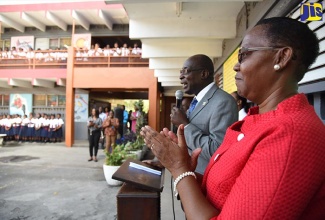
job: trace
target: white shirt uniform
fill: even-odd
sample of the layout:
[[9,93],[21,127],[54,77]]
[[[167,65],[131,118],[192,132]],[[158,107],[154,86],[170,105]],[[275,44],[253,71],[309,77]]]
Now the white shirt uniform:
[[22,124],[20,125],[24,126],[28,125],[30,121],[28,118],[24,118],[22,121]]
[[120,48],[114,48],[113,51],[113,56],[120,56],[121,52]]
[[123,48],[125,47],[121,48],[121,56],[128,56],[130,52],[128,48]]
[[15,121],[16,125],[16,126],[20,126],[22,122],[22,120],[19,116],[18,119],[17,117]]
[[41,117],[40,119],[36,118],[33,118],[32,120],[32,124],[33,123],[35,128],[37,129],[41,127],[42,123]]
[[8,127],[12,127],[12,121],[13,123],[12,119],[7,119],[5,122],[5,126]]
[[49,126],[50,124],[50,120],[48,119],[43,119],[42,123],[43,127]]
[[62,118],[59,118],[58,121],[58,125],[61,126],[65,123],[64,122]]
[[50,119],[49,122],[49,128],[53,129],[57,128],[57,124],[58,120],[56,119]]
[[29,120],[28,127],[35,127],[35,123],[37,119],[33,118]]

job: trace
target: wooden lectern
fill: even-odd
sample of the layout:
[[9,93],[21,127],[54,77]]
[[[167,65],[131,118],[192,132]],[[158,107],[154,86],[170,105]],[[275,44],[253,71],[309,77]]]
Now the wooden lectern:
[[[160,169],[141,162],[133,159],[129,159],[124,162],[120,168],[113,174],[112,178],[118,180],[126,182],[122,186],[117,195],[117,219],[120,220],[160,220],[160,193],[163,189],[164,179],[164,169]],[[129,166],[131,162],[136,163],[153,169],[161,171],[161,175],[154,174],[149,172],[137,169]]]

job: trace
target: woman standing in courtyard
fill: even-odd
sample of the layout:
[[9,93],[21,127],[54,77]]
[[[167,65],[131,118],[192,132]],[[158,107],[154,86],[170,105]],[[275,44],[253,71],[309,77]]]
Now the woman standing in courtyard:
[[104,133],[106,137],[106,152],[108,153],[113,152],[116,141],[119,124],[119,122],[118,118],[115,118],[114,115],[114,111],[112,110],[110,110],[107,118],[104,122],[103,125]]
[[92,161],[93,159],[96,163],[98,161],[97,159],[98,147],[100,136],[101,135],[102,121],[100,117],[99,116],[99,111],[94,108],[93,108],[91,112],[91,115],[88,119],[88,124],[87,124],[89,131],[89,149],[90,159],[88,159],[88,161]]

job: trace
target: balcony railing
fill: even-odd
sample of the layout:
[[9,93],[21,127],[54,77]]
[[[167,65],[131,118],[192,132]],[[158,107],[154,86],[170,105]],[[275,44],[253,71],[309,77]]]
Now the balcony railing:
[[73,57],[69,58],[66,50],[40,51],[39,50],[28,53],[24,56],[15,55],[10,58],[4,57],[6,58],[0,57],[0,69],[31,69],[54,68],[66,68],[68,59],[74,59],[74,67],[137,67],[149,67],[149,59],[142,59],[140,55],[118,56],[76,56],[76,52]]
[[149,59],[142,59],[140,55],[131,55],[127,56],[103,56],[83,57],[85,56],[74,57],[74,66],[77,67],[148,67],[149,63]]

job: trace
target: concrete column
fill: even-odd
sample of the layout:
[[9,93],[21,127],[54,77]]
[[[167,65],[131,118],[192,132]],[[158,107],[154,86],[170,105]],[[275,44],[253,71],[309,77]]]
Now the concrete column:
[[65,142],[67,147],[72,147],[72,146],[74,142],[74,103],[75,91],[73,87],[74,63],[74,48],[69,46],[68,51],[67,68],[66,89],[66,114],[65,135]]

